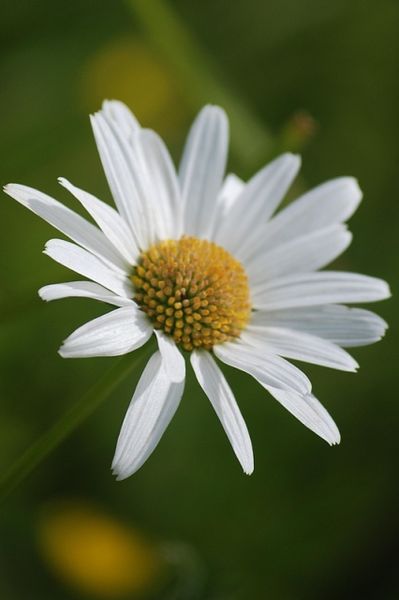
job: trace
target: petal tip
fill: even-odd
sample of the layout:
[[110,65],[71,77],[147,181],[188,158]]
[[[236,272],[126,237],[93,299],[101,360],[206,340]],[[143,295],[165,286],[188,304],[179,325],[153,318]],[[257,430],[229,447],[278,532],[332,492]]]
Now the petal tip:
[[19,200],[20,196],[20,184],[10,183],[3,185],[3,190],[5,194],[6,194],[14,199]]
[[254,466],[253,462],[245,466],[243,466],[243,471],[245,475],[250,476],[254,473]]
[[362,199],[363,193],[361,189],[357,178],[353,177],[348,177],[348,181],[349,185],[352,189],[353,194],[357,197],[358,200]]
[[120,472],[116,466],[112,465],[111,470],[112,474],[115,478],[116,481],[122,481],[128,477],[129,476],[124,475]]
[[67,353],[65,351],[65,347],[64,343],[63,343],[58,350],[58,354],[63,358],[68,358]]
[[388,299],[391,297],[392,297],[392,293],[390,287],[388,283],[384,281],[383,283],[385,284],[385,291],[386,295],[385,298]]
[[46,287],[48,286],[43,286],[45,287],[40,288],[37,292],[40,299],[47,302],[48,301],[48,297],[46,295]]

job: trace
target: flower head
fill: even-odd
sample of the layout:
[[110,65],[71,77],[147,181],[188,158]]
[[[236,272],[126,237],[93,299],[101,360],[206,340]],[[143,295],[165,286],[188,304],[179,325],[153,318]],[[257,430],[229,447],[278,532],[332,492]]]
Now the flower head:
[[224,111],[208,105],[197,116],[189,134],[177,173],[163,141],[152,131],[143,129],[124,104],[113,101],[104,103],[101,111],[91,118],[95,138],[116,209],[60,178],[60,183],[74,195],[96,222],[97,227],[47,195],[25,186],[10,183],[4,191],[53,225],[73,241],[49,240],[44,253],[87,279],[43,287],[38,293],[45,300],[77,296],[95,299],[118,307],[78,328],[64,342],[59,353],[64,357],[115,356],[134,351],[156,334],[158,349],[147,363],[125,415],[112,467],[119,480],[133,474],[151,454],[177,409],[184,390],[186,353],[197,379],[215,409],[245,473],[253,472],[253,453],[248,431],[232,392],[215,358],[253,376],[271,395],[303,423],[330,444],[340,443],[340,436],[334,421],[314,396],[307,376],[285,359],[289,358],[352,372],[359,366],[343,347],[366,345],[381,339],[387,324],[371,311],[346,307],[342,303],[371,302],[389,297],[389,288],[384,281],[358,274],[320,270],[343,252],[352,239],[343,223],[354,213],[362,196],[355,179],[348,177],[337,178],[317,187],[276,213],[300,166],[299,157],[284,153],[245,183],[234,175],[225,175],[229,128]]

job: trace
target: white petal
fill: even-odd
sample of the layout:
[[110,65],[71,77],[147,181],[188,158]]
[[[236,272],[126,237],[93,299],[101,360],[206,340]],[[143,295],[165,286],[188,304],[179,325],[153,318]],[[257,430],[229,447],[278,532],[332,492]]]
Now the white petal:
[[273,396],[278,401],[294,416],[303,424],[331,445],[340,444],[340,436],[339,431],[335,423],[327,411],[315,397],[311,394],[303,396],[290,392],[274,388],[268,388],[268,390]]
[[60,355],[65,358],[112,356],[123,355],[140,347],[152,336],[152,329],[144,315],[134,306],[126,306],[112,311],[95,319],[90,321],[77,329],[65,340],[59,351]]
[[225,247],[241,260],[245,260],[251,253],[252,246],[256,244],[259,237],[263,237],[265,225],[285,195],[300,167],[300,158],[291,154],[284,154],[265,167],[248,181],[240,195],[236,200],[225,221],[219,229],[216,242]]
[[184,378],[180,383],[172,382],[168,377],[164,368],[160,353],[156,352],[148,362],[143,372],[125,417],[118,440],[115,454],[111,468],[119,481],[131,475],[141,467],[155,448],[175,413],[180,402],[184,387]]
[[123,132],[129,137],[136,133],[140,130],[140,125],[136,118],[127,106],[122,102],[114,100],[105,100],[102,105],[102,113],[107,120],[112,122]]
[[169,153],[161,138],[154,132],[150,130],[142,130],[139,135],[137,151],[142,153],[141,158],[143,162],[147,177],[147,187],[152,198],[152,205],[154,209],[154,218],[157,218],[157,233],[160,239],[178,239],[182,234],[182,204],[177,174]]
[[284,389],[293,390],[301,394],[305,394],[311,392],[311,385],[309,380],[303,372],[289,362],[270,351],[260,351],[251,345],[245,343],[241,340],[213,346],[213,349],[216,356],[226,364],[248,373],[252,376],[264,387],[271,386]]
[[325,271],[321,272],[299,274],[277,279],[263,285],[253,286],[252,293],[253,306],[257,309],[269,310],[343,302],[349,303],[378,301],[390,297],[389,288],[385,281],[371,277],[354,273],[344,272]]
[[245,473],[250,475],[253,471],[254,465],[252,447],[248,431],[246,425],[236,402],[233,394],[225,378],[209,352],[203,351],[193,351],[191,354],[191,363],[198,381],[203,390],[208,397],[229,439],[233,449]]
[[63,178],[59,178],[59,183],[71,192],[89,213],[97,223],[109,240],[125,260],[128,266],[136,263],[139,252],[132,234],[129,228],[115,209],[88,193],[72,184],[67,180]]
[[95,256],[89,252],[72,243],[62,240],[54,239],[47,242],[44,252],[54,260],[81,275],[90,279],[102,285],[115,293],[123,297],[131,297],[133,294],[132,285],[126,276],[113,271]]
[[386,322],[374,313],[366,310],[338,305],[330,305],[326,305],[268,311],[257,311],[253,313],[251,323],[262,326],[281,327],[301,331],[324,338],[344,347],[352,347],[366,345],[379,341],[383,337],[388,326]]
[[80,245],[101,258],[104,262],[121,271],[125,271],[126,267],[126,263],[102,232],[92,224],[79,215],[49,196],[29,187],[17,184],[10,184],[4,187],[4,191],[9,195]]
[[184,232],[189,235],[204,237],[208,236],[212,226],[216,209],[217,197],[222,184],[226,163],[228,147],[228,123],[227,118],[223,110],[215,106],[206,106],[200,112],[193,124],[188,136],[181,162],[179,172],[179,177],[184,209]]
[[245,186],[244,181],[234,174],[228,174],[225,179],[217,199],[217,205],[214,217],[214,222],[210,230],[209,235],[209,240],[216,240],[218,236],[218,232],[222,225],[227,215],[232,208],[236,200],[239,196]]
[[145,187],[145,178],[142,167],[137,160],[129,137],[111,121],[107,121],[102,113],[96,113],[91,119],[94,134],[100,156],[109,185],[119,212],[129,225],[139,249],[147,249],[154,241],[154,226],[153,211],[148,199]]
[[242,335],[242,340],[247,343],[256,347],[260,351],[273,352],[281,356],[291,359],[298,360],[350,372],[356,371],[358,364],[348,353],[338,346],[331,342],[307,333],[275,327],[269,327],[249,325]]
[[105,288],[98,284],[88,281],[77,281],[58,284],[53,284],[42,287],[38,292],[40,297],[45,301],[50,301],[70,297],[84,297],[93,299],[117,306],[128,306],[133,304],[133,300],[115,295]]
[[308,272],[321,269],[338,257],[350,244],[352,236],[343,225],[338,225],[317,231],[295,239],[266,252],[259,253],[256,257],[246,262],[245,267],[250,278],[251,286],[255,286],[279,277],[284,277],[291,274],[303,272]]
[[266,226],[263,237],[254,251],[270,249],[297,237],[302,236],[337,223],[345,222],[356,210],[362,197],[361,191],[356,180],[350,177],[342,177],[327,182],[306,193],[276,215]]
[[164,368],[170,380],[174,382],[181,382],[185,377],[185,362],[181,353],[178,349],[175,342],[171,337],[158,330],[154,330],[158,341],[159,350],[162,357]]
[[181,216],[182,211],[179,186],[175,169],[169,153],[160,137],[153,131],[141,128],[137,120],[127,107],[123,103],[105,101],[101,113],[107,122],[116,140],[120,147],[131,172],[134,182],[140,196],[145,196],[144,201],[152,211],[144,211],[145,219],[151,218],[152,223],[147,223],[147,228],[151,227],[151,242],[160,239],[181,237]]
[[219,194],[218,200],[223,207],[223,214],[227,214],[227,213],[231,208],[236,200],[244,189],[245,185],[244,181],[235,174],[231,173],[226,176]]

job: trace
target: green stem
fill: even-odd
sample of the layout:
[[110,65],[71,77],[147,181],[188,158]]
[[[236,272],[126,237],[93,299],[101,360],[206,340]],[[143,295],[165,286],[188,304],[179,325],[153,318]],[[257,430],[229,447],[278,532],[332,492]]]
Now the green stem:
[[91,389],[87,392],[53,425],[26,450],[11,466],[0,479],[0,501],[7,496],[55,449],[105,401],[114,390],[132,371],[141,368],[145,358],[149,355],[151,344],[147,344],[144,350],[125,356],[108,370],[94,385]]
[[205,52],[196,41],[171,6],[164,0],[126,0],[128,6],[135,16],[150,42],[159,52],[162,57],[167,60],[184,84],[184,90],[191,104],[196,108],[202,103],[214,102],[224,107],[233,123],[231,145],[233,153],[244,167],[253,167],[255,163],[262,162],[271,155],[273,148],[273,139],[263,123],[247,106],[246,102],[239,98],[237,92],[230,90],[223,78]]

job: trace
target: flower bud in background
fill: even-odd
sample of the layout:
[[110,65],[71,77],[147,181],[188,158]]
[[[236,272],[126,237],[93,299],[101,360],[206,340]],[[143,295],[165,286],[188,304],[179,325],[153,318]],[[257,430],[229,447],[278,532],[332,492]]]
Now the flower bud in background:
[[303,150],[318,132],[319,126],[317,122],[310,113],[305,110],[301,109],[294,112],[289,118],[283,127],[280,136],[280,142],[279,146],[282,149],[288,150],[295,152],[299,152]]

